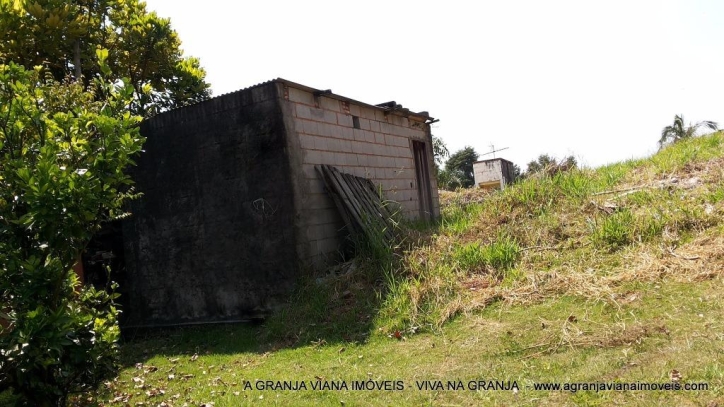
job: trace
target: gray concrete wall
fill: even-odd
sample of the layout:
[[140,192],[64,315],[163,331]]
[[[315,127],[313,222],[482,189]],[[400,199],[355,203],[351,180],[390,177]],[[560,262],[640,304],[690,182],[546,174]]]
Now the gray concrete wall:
[[[301,260],[315,268],[321,268],[331,261],[338,259],[346,233],[343,222],[333,202],[326,193],[323,183],[314,166],[320,164],[330,164],[344,172],[371,179],[382,187],[385,197],[400,203],[403,217],[416,220],[419,216],[418,187],[415,173],[412,145],[413,139],[426,143],[429,170],[434,168],[429,126],[422,117],[408,117],[395,113],[385,114],[384,110],[323,95],[316,97],[307,89],[301,89],[279,83],[279,92],[284,95],[283,107],[287,115],[290,136],[295,133],[298,143],[298,151],[294,160],[296,167],[302,173],[297,182],[299,190],[298,202],[300,238],[297,242]],[[433,217],[439,216],[439,202],[435,177],[430,173],[433,208]],[[356,115],[360,128],[354,128],[353,119]]]
[[137,189],[146,195],[132,203],[133,217],[124,224],[125,250],[129,286],[124,326],[156,325],[245,319],[267,311],[288,294],[297,276],[298,266],[294,228],[295,216],[291,171],[287,153],[287,136],[275,82],[218,97],[206,102],[161,114],[143,123],[141,131],[148,139],[133,175]]
[[500,189],[504,187],[505,183],[501,169],[501,160],[486,160],[488,161],[475,162],[473,165],[475,183],[478,187],[479,185],[497,181]]
[[498,182],[499,188],[502,189],[508,184],[512,183],[514,180],[514,170],[512,162],[502,159],[490,159],[473,163],[475,185],[480,187],[493,182]]

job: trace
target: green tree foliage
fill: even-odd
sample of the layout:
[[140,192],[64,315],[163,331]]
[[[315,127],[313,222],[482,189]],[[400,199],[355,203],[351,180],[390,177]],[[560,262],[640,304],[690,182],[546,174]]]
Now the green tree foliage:
[[440,176],[442,171],[440,167],[443,163],[446,158],[449,157],[449,151],[447,146],[441,138],[433,135],[432,138],[432,145],[434,161],[434,174],[436,177],[439,186],[441,182]]
[[571,155],[566,157],[559,161],[547,154],[542,154],[535,160],[528,163],[525,176],[529,176],[536,173],[543,172],[550,173],[568,170],[577,167],[577,161],[574,156]]
[[455,170],[441,169],[438,174],[438,187],[445,190],[453,191],[459,188],[462,188],[463,182],[463,176],[461,171]]
[[459,187],[466,188],[470,187],[474,185],[474,180],[473,163],[478,160],[479,154],[471,147],[466,145],[466,147],[452,154],[447,161],[445,167],[445,176],[448,181],[447,188],[445,189],[454,189]]
[[538,172],[552,165],[556,165],[556,160],[547,154],[542,154],[535,160],[530,161],[527,165],[526,173],[530,174]]
[[434,160],[436,166],[440,166],[450,154],[447,146],[441,138],[433,135],[432,138],[432,145]]
[[86,87],[100,72],[94,58],[98,49],[109,49],[108,64],[115,79],[126,78],[133,89],[133,101],[130,107],[133,113],[148,117],[166,109],[190,104],[210,97],[209,85],[205,81],[205,72],[196,58],[183,58],[178,35],[171,27],[169,19],[160,18],[155,12],[147,12],[145,3],[134,0],[0,0],[0,63],[16,62],[29,69],[39,65],[44,65],[58,82],[70,75],[77,77],[83,75]]
[[701,127],[705,127],[715,131],[719,128],[716,122],[710,121],[703,121],[692,125],[691,123],[687,126],[685,123],[683,115],[675,115],[673,124],[663,128],[659,144],[662,147],[669,142],[674,143],[684,139],[693,137]]
[[[81,286],[72,268],[78,255],[103,222],[123,216],[122,204],[132,196],[131,181],[123,170],[133,163],[132,157],[140,151],[143,141],[137,128],[141,118],[130,113],[127,108],[134,98],[134,88],[128,83],[94,80],[89,91],[79,82],[56,82],[49,73],[44,79],[41,68],[29,71],[18,65],[0,65],[0,392],[11,387],[29,406],[63,406],[68,393],[87,390],[114,372],[117,355],[116,343],[119,334],[113,300],[116,295]],[[98,52],[102,60],[106,53]]]
[[516,164],[513,164],[513,182],[517,182],[518,180],[522,179],[524,175],[522,171],[520,166]]

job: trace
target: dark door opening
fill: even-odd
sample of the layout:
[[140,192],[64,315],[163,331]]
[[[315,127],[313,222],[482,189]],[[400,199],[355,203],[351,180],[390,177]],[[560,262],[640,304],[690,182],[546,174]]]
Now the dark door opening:
[[431,187],[430,176],[428,161],[428,156],[425,142],[416,141],[412,141],[417,184],[420,219],[427,220],[431,220],[433,216]]

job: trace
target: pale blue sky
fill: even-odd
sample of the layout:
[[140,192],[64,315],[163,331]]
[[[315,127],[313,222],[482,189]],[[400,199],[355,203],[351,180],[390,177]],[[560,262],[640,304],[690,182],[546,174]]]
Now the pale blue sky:
[[524,167],[526,163],[544,152],[560,157],[573,153],[582,163],[593,166],[654,153],[662,128],[672,122],[675,114],[683,113],[687,121],[712,120],[724,124],[724,1],[394,1],[208,1],[147,0],[148,8],[170,19],[180,35],[186,54],[200,57],[215,96],[279,77],[373,104],[394,100],[413,110],[426,110],[441,121],[435,124],[432,133],[443,138],[453,151],[470,144],[480,153],[488,152],[491,145],[510,148],[498,154]]

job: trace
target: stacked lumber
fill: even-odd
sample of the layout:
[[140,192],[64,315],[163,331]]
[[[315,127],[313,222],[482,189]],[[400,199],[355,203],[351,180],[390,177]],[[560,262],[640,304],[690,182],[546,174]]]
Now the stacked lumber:
[[324,182],[327,192],[333,200],[349,230],[355,239],[366,238],[370,241],[375,241],[381,238],[391,244],[395,239],[393,214],[389,205],[383,201],[371,180],[365,178],[343,173],[331,165],[317,165],[316,168]]

